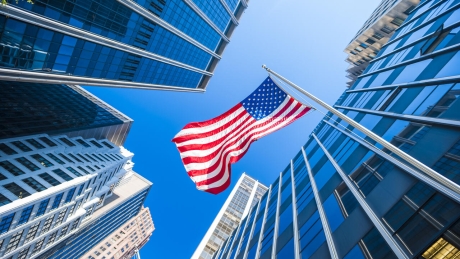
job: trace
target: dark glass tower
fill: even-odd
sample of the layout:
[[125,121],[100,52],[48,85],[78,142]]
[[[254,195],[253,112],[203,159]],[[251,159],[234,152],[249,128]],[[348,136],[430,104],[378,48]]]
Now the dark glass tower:
[[451,188],[443,181],[432,178],[408,165],[397,156],[374,142],[355,129],[331,114],[327,115],[312,133],[308,141],[271,186],[268,192],[241,223],[213,258],[263,259],[270,258],[296,259],[317,258],[344,258],[349,259],[372,258],[455,258],[460,251],[460,100],[460,0],[424,0],[410,12],[407,18],[350,89],[345,91],[334,107],[417,159],[454,183]]
[[21,0],[17,5],[14,1],[0,10],[0,78],[39,83],[58,83],[125,87],[132,88],[173,90],[178,91],[204,91],[239,19],[247,5],[246,0],[167,0],[122,0],[118,1],[112,0],[36,0],[33,5]]
[[45,133],[52,135],[65,134],[71,137],[77,137],[101,139],[105,138],[118,145],[123,145],[133,121],[79,86],[29,83],[23,82],[0,81],[0,139],[10,138]]

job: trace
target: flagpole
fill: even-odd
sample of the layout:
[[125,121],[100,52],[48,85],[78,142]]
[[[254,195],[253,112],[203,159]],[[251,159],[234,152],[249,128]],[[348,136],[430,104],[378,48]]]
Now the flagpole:
[[347,116],[331,106],[321,100],[300,87],[285,78],[272,70],[265,65],[261,66],[270,73],[305,95],[338,117],[359,130],[372,139],[397,155],[410,164],[434,179],[456,193],[460,195],[460,187],[449,179],[430,168],[418,160],[409,155],[368,129]]

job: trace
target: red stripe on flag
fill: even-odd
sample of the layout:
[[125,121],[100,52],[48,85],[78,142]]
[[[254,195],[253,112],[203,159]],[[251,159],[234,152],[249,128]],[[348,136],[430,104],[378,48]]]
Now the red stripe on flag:
[[[250,132],[255,129],[260,128],[269,124],[273,121],[279,119],[282,114],[289,108],[293,101],[289,100],[289,101],[278,113],[278,114],[263,123],[257,124],[257,120],[248,125],[244,128],[240,129],[240,131],[245,131],[239,135],[246,136]],[[240,138],[238,134],[235,134],[234,137],[237,137],[229,143],[227,143],[212,153],[206,156],[202,157],[187,157],[182,159],[184,164],[195,163],[199,163],[206,162],[210,160],[214,157],[225,147],[230,146],[238,142]],[[196,151],[197,150],[206,150],[214,147],[222,143],[225,140],[219,139],[219,140],[203,145],[193,145],[197,147]],[[301,106],[297,104],[293,109],[293,110],[289,112],[287,116],[290,116],[293,112]],[[251,125],[256,124],[253,126]]]
[[[234,148],[230,150],[225,150],[225,153],[220,155],[218,160],[210,167],[206,169],[198,170],[192,170],[187,173],[191,176],[195,176],[204,175],[217,169],[222,162],[223,162],[222,158],[228,155],[228,153],[238,150],[242,147],[243,147],[250,141],[253,136],[261,132],[254,132],[247,135],[242,135],[246,137],[246,138],[241,144]],[[296,112],[301,106],[300,104],[297,104],[288,114],[287,116],[290,116]],[[224,150],[224,149],[238,141],[239,140],[237,140],[230,143],[226,143],[225,146],[224,146],[220,148],[218,153],[222,153],[219,151]],[[272,125],[268,128],[263,130],[262,132],[267,131],[268,131],[272,128],[283,122],[283,120],[280,120],[280,121]],[[264,126],[260,124],[253,127],[254,128],[258,128]],[[189,164],[185,161],[186,159],[187,158],[183,158],[184,164]],[[251,131],[253,129],[249,129],[244,133],[247,134],[247,132]],[[211,159],[217,156],[217,154],[214,154],[214,155]],[[252,140],[253,141],[257,140],[259,138]],[[239,160],[239,158],[235,161],[235,162]],[[195,184],[199,185],[198,183]],[[210,160],[205,160],[208,161]]]
[[[229,175],[227,181],[222,185],[227,185],[230,183],[231,175],[231,169],[230,165],[237,162],[238,161],[244,156],[249,149],[250,146],[256,139],[251,138],[244,142],[246,143],[240,145],[244,147],[250,140],[250,142],[244,151],[240,154],[236,156],[232,156],[229,161],[227,170]],[[218,174],[211,178],[198,182],[196,182],[196,186],[210,185],[220,180],[225,172],[225,167],[222,167]],[[310,110],[310,107],[305,107],[300,113],[291,120],[290,119],[289,123],[283,126],[284,127],[297,119],[301,117]],[[240,148],[235,148],[227,151],[226,154],[221,156],[225,161],[225,159],[229,154],[230,153],[239,149]],[[204,191],[213,190],[213,191],[209,193],[213,193],[219,190],[221,191],[223,190],[219,187],[215,187],[217,188],[211,188]],[[278,121],[275,126],[271,127],[270,129],[283,122],[284,121]],[[224,191],[227,187],[223,188]],[[261,137],[263,136],[259,136],[259,138]]]

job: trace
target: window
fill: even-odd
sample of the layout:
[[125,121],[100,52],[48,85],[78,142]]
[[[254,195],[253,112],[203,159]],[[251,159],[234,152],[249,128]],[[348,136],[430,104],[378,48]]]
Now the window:
[[369,253],[372,257],[373,258],[396,258],[396,257],[388,245],[375,227],[370,231],[369,231],[367,235],[362,238],[362,242]]
[[74,155],[70,153],[68,155],[74,159],[76,161],[82,163],[82,160],[81,160]]
[[81,154],[77,154],[80,158],[86,162],[90,163],[88,162],[91,162],[87,159]]
[[17,248],[18,245],[20,240],[23,233],[23,230],[21,230],[13,235],[10,240],[6,248],[5,253],[5,254],[10,252]]
[[33,146],[38,149],[42,149],[45,148],[45,147],[34,139],[27,139],[26,141]]
[[102,144],[109,148],[109,149],[113,149],[113,146],[112,146],[108,143],[106,141],[102,141]]
[[100,248],[103,252],[104,250],[105,252],[106,248],[102,246]]
[[63,195],[63,193],[61,193],[57,195],[56,196],[51,207],[51,210],[58,208],[62,199]]
[[32,149],[28,147],[28,146],[23,143],[19,141],[13,141],[12,144],[21,150],[25,152],[33,151],[32,150]]
[[68,139],[63,137],[58,139],[60,140],[68,146],[71,147],[76,146],[75,144]]
[[47,233],[45,232],[49,231],[50,228],[54,218],[54,215],[53,215],[49,217],[45,220],[45,221],[43,225],[42,232],[40,233]]
[[73,224],[72,223],[71,231],[75,230],[78,226],[78,224],[80,220],[80,218],[79,218],[75,220]]
[[19,253],[17,258],[15,259],[26,259],[28,252],[30,247],[29,247],[22,249]]
[[36,223],[30,227],[28,232],[26,236],[25,242],[23,243],[26,243],[34,239],[38,229],[40,225],[40,222],[38,222]]
[[76,206],[76,204],[74,204],[74,205],[70,207],[69,211],[69,215],[70,217],[73,213]]
[[52,153],[48,153],[47,156],[54,160],[56,162],[62,165],[63,164],[65,164],[65,162],[64,162],[53,154]]
[[395,18],[390,22],[393,24],[399,27],[404,21],[405,20],[399,17],[397,17]]
[[47,206],[48,206],[50,199],[49,197],[48,199],[41,201],[38,209],[36,215],[36,217],[38,217],[44,214],[45,214]]
[[60,156],[65,160],[68,162],[73,163],[75,162],[73,161],[63,154],[61,153],[59,153],[59,157]]
[[77,195],[77,196],[81,195],[82,192],[85,185],[86,184],[82,184],[79,189]]
[[2,161],[1,163],[0,161],[0,166],[1,166],[10,173],[14,175],[14,176],[18,176],[26,173],[23,171],[11,163],[12,162],[6,161]]
[[365,49],[368,48],[368,45],[364,44],[365,43],[360,43],[359,46]]
[[404,10],[404,14],[408,15],[415,9],[416,5],[414,5],[410,6],[405,12]]
[[[77,167],[77,168],[82,171],[86,174],[91,174],[89,172],[82,167],[80,166]],[[89,165],[88,168],[90,168]]]
[[384,27],[380,29],[382,31],[387,34],[391,33],[391,31],[392,33],[394,29],[390,27],[389,28],[386,24]]
[[44,246],[46,247],[52,244],[54,241],[56,237],[57,233],[57,231],[56,231],[50,235],[46,245]]
[[75,175],[79,177],[79,176],[83,176],[83,175],[71,167],[67,167],[66,169],[73,173]]
[[21,214],[20,218],[18,222],[18,225],[21,225],[28,222],[29,219],[34,206],[33,205],[28,207],[24,208]]
[[45,241],[45,237],[44,237],[38,241],[37,242],[35,245],[34,250],[32,250],[32,255],[33,255],[39,252],[40,250],[41,248],[42,250],[43,242]]
[[4,153],[8,155],[13,155],[18,153],[7,145],[3,143],[0,143],[0,150]]
[[88,208],[88,209],[85,215],[85,218],[89,217],[92,213],[93,209],[93,207],[92,207]]
[[303,226],[300,226],[299,235],[300,251],[301,249],[302,258],[309,258],[322,244],[326,239],[322,227],[318,212],[315,212],[310,218],[307,222],[305,222]]
[[108,247],[110,247],[112,245],[108,242],[107,242],[104,244]]
[[63,220],[67,211],[67,209],[63,209],[58,215],[57,219],[56,220],[55,226],[56,226],[62,223]]
[[95,154],[92,155],[97,158],[97,160],[101,161],[99,162],[103,162],[105,161],[100,158]]
[[60,182],[58,181],[50,175],[47,173],[41,173],[43,174],[39,174],[38,176],[53,186],[56,186],[60,184]]
[[11,223],[15,215],[15,213],[13,213],[9,215],[2,218],[2,220],[0,222],[0,234],[2,234],[8,232],[11,225]]
[[21,187],[15,183],[13,182],[11,182],[11,183],[3,185],[4,188],[8,190],[15,195],[20,199],[31,195]]
[[104,160],[108,162],[109,162],[111,161],[104,156],[102,155],[104,154],[99,154],[100,157]]
[[445,30],[440,29],[430,37],[430,38],[422,47],[421,51],[422,55],[425,55],[452,45],[450,42],[451,42],[454,37],[458,34],[460,28],[456,27],[458,28],[453,29]]
[[365,42],[371,45],[375,43],[376,41],[370,38],[368,38]]
[[96,251],[94,252],[98,257],[101,253],[99,251]]
[[18,158],[14,159],[17,161],[27,168],[32,171],[36,171],[40,169],[40,168],[27,159],[23,157]]
[[99,148],[103,148],[104,147],[97,142],[98,141],[93,140],[89,141],[94,145]]
[[73,188],[69,190],[65,200],[64,204],[69,203],[72,199],[76,189],[76,187]]
[[85,154],[88,158],[94,162],[97,162],[97,160],[96,160],[91,156],[89,154]]
[[345,217],[348,217],[353,210],[358,206],[358,202],[347,186],[343,183],[337,188],[337,195],[340,199],[339,200],[339,205],[340,205],[342,209],[342,213],[343,213]]
[[48,138],[46,137],[40,137],[39,139],[46,144],[51,147],[57,146],[55,143]]
[[3,195],[1,193],[0,196],[0,206],[1,206],[11,203],[11,201]]
[[58,238],[58,240],[65,236],[67,233],[67,231],[69,227],[69,225],[67,225],[61,229],[61,232]]
[[90,145],[81,139],[76,139],[76,141],[82,145],[87,148],[92,147]]
[[40,251],[42,246],[44,242],[45,237],[42,238],[38,241],[37,242],[35,245],[34,249],[32,251],[32,255],[33,255],[39,252]]
[[[116,160],[106,154],[101,154],[101,156],[103,156],[113,161],[114,161]],[[108,160],[107,159],[107,161],[108,161]]]
[[[93,172],[95,172],[95,170],[89,166],[85,166]],[[89,173],[88,172],[88,174],[89,174]]]
[[105,194],[101,195],[101,196],[99,200],[98,205],[100,205],[104,200]]
[[57,169],[53,170],[54,173],[63,179],[67,181],[69,181],[73,179],[72,177],[71,177],[60,169]]
[[35,159],[37,161],[42,165],[45,167],[49,167],[53,166],[53,164],[40,155],[39,154],[35,154],[30,156]]

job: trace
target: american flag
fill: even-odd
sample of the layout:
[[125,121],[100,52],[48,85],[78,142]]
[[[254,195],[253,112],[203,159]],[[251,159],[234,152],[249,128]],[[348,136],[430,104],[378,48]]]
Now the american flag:
[[188,174],[199,190],[215,194],[222,192],[230,185],[231,165],[241,159],[248,150],[251,143],[266,135],[284,127],[306,114],[312,108],[301,104],[276,85],[269,76],[252,94],[225,113],[215,118],[202,122],[189,123],[171,140],[175,142],[186,170]]

